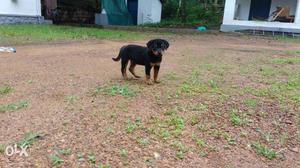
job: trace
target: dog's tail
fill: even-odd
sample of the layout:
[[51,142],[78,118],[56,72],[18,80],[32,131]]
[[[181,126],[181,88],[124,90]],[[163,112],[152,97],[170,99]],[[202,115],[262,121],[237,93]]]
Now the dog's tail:
[[122,58],[118,56],[117,58],[112,58],[112,60],[117,62],[118,61]]
[[121,59],[123,53],[126,46],[123,46],[120,50],[118,57],[114,58],[112,58],[112,60],[117,62],[118,61]]

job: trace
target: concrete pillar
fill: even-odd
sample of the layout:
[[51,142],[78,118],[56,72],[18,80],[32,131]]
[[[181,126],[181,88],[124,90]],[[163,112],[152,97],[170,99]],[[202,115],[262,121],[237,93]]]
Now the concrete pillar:
[[223,20],[223,24],[229,23],[233,21],[234,19],[235,12],[236,0],[226,0],[225,5]]
[[297,0],[297,6],[295,16],[295,23],[300,24],[300,0]]

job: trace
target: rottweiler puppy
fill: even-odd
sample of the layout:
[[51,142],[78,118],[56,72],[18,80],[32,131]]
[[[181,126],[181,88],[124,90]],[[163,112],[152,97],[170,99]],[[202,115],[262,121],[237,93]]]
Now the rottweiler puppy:
[[141,65],[145,66],[146,82],[148,84],[153,84],[150,75],[152,67],[154,68],[154,81],[155,83],[159,83],[157,79],[160,67],[160,65],[162,61],[162,57],[164,53],[164,51],[168,49],[169,47],[169,42],[163,39],[154,39],[152,40],[151,40],[147,43],[147,47],[136,45],[127,45],[122,47],[117,58],[111,58],[115,61],[117,61],[121,60],[121,72],[124,79],[128,79],[126,71],[128,63],[130,60],[130,65],[129,70],[135,78],[140,78],[140,76],[136,75],[135,71],[134,70],[136,66],[137,65]]

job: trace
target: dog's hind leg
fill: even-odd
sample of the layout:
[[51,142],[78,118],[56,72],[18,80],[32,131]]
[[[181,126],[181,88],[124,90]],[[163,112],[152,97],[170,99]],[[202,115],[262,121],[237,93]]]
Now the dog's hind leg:
[[122,75],[125,80],[129,79],[128,78],[126,71],[128,63],[129,60],[127,59],[122,59],[121,64],[121,69]]
[[140,76],[136,75],[135,70],[134,71],[136,64],[132,61],[130,61],[130,66],[129,70],[134,77],[136,78],[140,78]]

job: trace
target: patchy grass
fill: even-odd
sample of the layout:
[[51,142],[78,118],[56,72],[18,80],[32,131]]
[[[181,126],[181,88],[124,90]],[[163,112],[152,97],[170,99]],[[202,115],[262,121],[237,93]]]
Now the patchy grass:
[[258,100],[254,99],[246,98],[248,99],[244,99],[243,102],[245,105],[252,107],[256,107],[257,105],[257,101]]
[[12,91],[12,87],[10,86],[3,86],[5,87],[0,87],[0,95],[4,95],[8,94]]
[[293,56],[300,56],[300,50],[287,50],[289,51],[284,51],[285,54]]
[[151,34],[143,33],[117,30],[113,30],[97,28],[80,27],[68,26],[46,25],[39,25],[31,24],[29,25],[1,25],[0,30],[1,38],[3,43],[16,44],[30,43],[47,41],[68,40],[75,40],[98,39],[126,39],[126,40],[130,39],[134,40],[141,39],[145,38]]
[[277,64],[296,64],[300,63],[300,58],[299,57],[295,57],[293,58],[277,58],[272,60],[272,63]]
[[23,139],[17,142],[18,146],[19,146],[23,147],[32,145],[34,141],[42,137],[41,134],[30,131],[26,133],[25,134],[25,135]]
[[73,104],[78,101],[79,97],[78,99],[78,96],[74,95],[70,95],[65,97],[65,102],[67,102],[67,104]]
[[152,117],[151,121],[150,122],[151,127],[147,129],[150,133],[155,135],[164,140],[166,140],[172,137],[179,137],[185,127],[185,123],[184,119],[180,116],[176,114],[172,114],[174,115],[167,115],[167,118],[165,119],[160,119],[156,117]]
[[259,154],[269,159],[270,160],[271,160],[277,157],[277,155],[276,151],[273,150],[257,142],[255,143],[253,143],[252,146],[258,154]]
[[138,118],[134,121],[132,121],[128,119],[125,125],[125,129],[127,133],[131,133],[140,126],[142,125],[142,121],[141,118]]
[[88,161],[93,164],[97,163],[96,162],[96,159],[95,154],[91,153],[93,154],[89,154],[88,157]]
[[107,163],[105,164],[101,164],[97,167],[100,168],[111,168],[111,166]]
[[67,149],[60,149],[58,152],[61,154],[66,156],[71,155],[72,150],[69,148]]
[[177,140],[173,141],[172,140],[171,147],[176,150],[176,157],[180,159],[183,159],[184,158],[184,154],[188,151],[188,148],[183,144],[179,141],[175,141]]
[[233,126],[238,126],[242,124],[243,122],[239,115],[238,114],[238,110],[232,109],[230,112],[230,122],[231,122]]
[[150,141],[148,139],[144,138],[137,138],[137,143],[142,146],[146,146],[150,144]]
[[23,100],[18,102],[8,104],[0,105],[0,113],[3,112],[12,111],[20,109],[25,108],[28,106],[28,102]]
[[123,149],[120,150],[120,156],[124,157],[124,158],[128,157],[128,151],[127,150],[123,148]]
[[51,163],[53,166],[57,166],[65,161],[56,154],[50,154],[49,157],[51,161]]
[[103,94],[111,96],[120,95],[127,97],[132,97],[137,95],[142,89],[142,87],[141,86],[125,84],[121,84],[113,83],[114,84],[105,85],[107,86],[98,87],[93,91],[92,95],[95,96],[100,95],[98,94]]
[[5,145],[1,144],[0,145],[0,154],[4,154],[5,150]]

